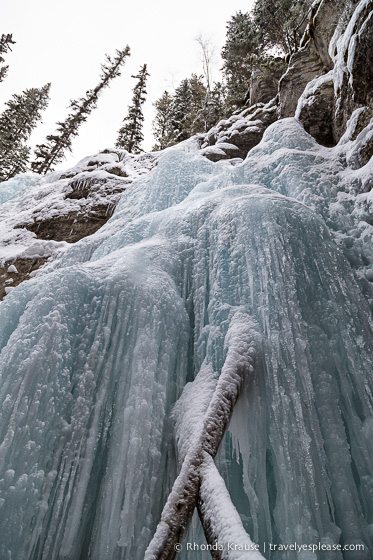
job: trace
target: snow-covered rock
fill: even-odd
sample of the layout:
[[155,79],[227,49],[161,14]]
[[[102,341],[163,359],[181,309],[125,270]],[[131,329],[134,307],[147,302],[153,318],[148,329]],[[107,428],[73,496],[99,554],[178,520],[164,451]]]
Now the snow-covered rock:
[[10,273],[14,273],[18,274],[18,270],[17,269],[14,265],[10,265],[8,268],[8,271],[6,272]]
[[265,105],[261,104],[255,105],[248,109],[244,109],[238,114],[222,120],[201,138],[201,155],[202,155],[213,161],[235,157],[245,158],[250,149],[259,143],[266,128],[277,119],[277,108],[274,99]]
[[73,168],[63,172],[50,174],[42,178],[36,175],[20,175],[0,185],[0,200],[4,201],[0,206],[0,300],[5,294],[5,283],[14,272],[13,267],[20,270],[17,278],[12,277],[15,286],[25,280],[49,259],[53,259],[71,244],[97,231],[111,216],[124,190],[137,178],[147,173],[155,166],[160,154],[144,154],[136,157],[122,150],[106,150],[96,155],[85,158]]

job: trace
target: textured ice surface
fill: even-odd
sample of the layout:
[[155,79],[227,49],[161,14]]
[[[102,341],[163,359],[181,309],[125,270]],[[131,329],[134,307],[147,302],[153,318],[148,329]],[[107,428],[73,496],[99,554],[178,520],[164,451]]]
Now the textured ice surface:
[[27,174],[17,175],[16,177],[5,182],[0,182],[0,204],[10,199],[16,198],[20,194],[27,190],[28,187],[33,185],[38,182],[40,178],[38,175]]
[[[220,375],[226,356],[224,341],[234,312],[245,313],[255,325],[262,341],[254,373],[238,403],[216,462],[248,534],[255,543],[364,543],[366,552],[325,554],[321,560],[369,559],[369,529],[373,513],[372,449],[373,433],[371,380],[373,348],[369,306],[350,265],[334,239],[344,215],[351,228],[354,218],[342,207],[332,213],[347,177],[358,187],[367,178],[368,168],[355,171],[347,168],[345,155],[351,144],[331,149],[320,148],[293,118],[273,124],[241,166],[221,166],[192,153],[172,149],[161,158],[155,170],[134,182],[124,193],[114,215],[100,231],[68,248],[45,272],[13,289],[0,305],[0,479],[1,507],[0,558],[40,560],[142,560],[178,471],[174,445],[172,409],[187,382],[193,380],[204,364]],[[275,560],[296,560],[296,552],[272,554]],[[204,553],[192,553],[195,560],[210,557]]]

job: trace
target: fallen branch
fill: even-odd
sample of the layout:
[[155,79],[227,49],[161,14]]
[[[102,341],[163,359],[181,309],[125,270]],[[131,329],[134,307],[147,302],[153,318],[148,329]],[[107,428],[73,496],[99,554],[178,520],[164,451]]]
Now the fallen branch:
[[197,507],[207,543],[212,546],[210,550],[213,560],[263,560],[263,556],[259,553],[258,547],[251,539],[244,529],[240,516],[232,503],[224,481],[219,473],[211,456],[206,455],[200,470],[200,478],[201,482]]
[[[177,553],[178,547],[191,519],[198,499],[200,516],[208,541],[220,542],[221,528],[224,524],[221,517],[221,510],[217,511],[215,501],[208,498],[212,480],[219,482],[220,492],[223,484],[225,491],[225,504],[229,500],[231,506],[228,516],[233,515],[235,524],[239,516],[230,500],[229,495],[213,461],[228,425],[245,377],[254,371],[255,350],[252,344],[255,336],[250,319],[243,313],[237,312],[233,315],[225,340],[227,351],[225,362],[202,421],[197,423],[197,428],[191,431],[190,426],[191,418],[182,417],[179,421],[179,434],[178,446],[182,462],[181,469],[165,505],[155,534],[145,554],[145,560],[173,560]],[[194,382],[187,387],[194,384],[199,388],[201,384],[200,376],[205,376],[208,383],[206,372],[208,368],[205,363]],[[197,401],[196,410],[191,410],[197,420],[201,415]],[[253,544],[240,523],[240,531],[245,533],[245,539]],[[257,560],[263,556],[254,551],[252,559]],[[222,555],[215,558],[238,558],[238,556]],[[229,519],[225,526],[229,528],[232,524]],[[249,558],[246,550],[244,558]],[[212,492],[216,491],[212,484]],[[222,540],[226,542],[226,535]]]

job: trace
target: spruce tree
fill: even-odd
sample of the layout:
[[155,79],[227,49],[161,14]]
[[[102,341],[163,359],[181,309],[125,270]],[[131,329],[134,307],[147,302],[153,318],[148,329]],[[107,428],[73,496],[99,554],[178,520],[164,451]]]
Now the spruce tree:
[[140,147],[144,137],[142,131],[144,119],[142,107],[146,99],[146,80],[149,75],[147,71],[147,65],[144,64],[137,75],[132,77],[138,80],[136,85],[133,90],[132,104],[128,108],[127,116],[123,120],[123,125],[118,132],[118,138],[115,147],[120,149],[124,149],[134,154],[139,154],[142,150]]
[[176,143],[187,139],[197,132],[203,132],[205,128],[205,118],[204,111],[206,95],[206,89],[202,77],[192,73],[191,77],[183,80],[175,91],[173,104],[172,125],[175,131],[175,135]]
[[190,78],[183,79],[172,97],[166,90],[154,105],[156,109],[156,116],[153,122],[154,135],[157,141],[153,149],[163,149],[181,141],[188,139],[196,133],[205,131],[221,118],[223,110],[223,94],[221,84],[216,84],[208,94],[207,88],[203,81],[203,77],[193,73]]
[[0,181],[7,180],[19,173],[26,171],[30,153],[30,149],[26,144],[32,131],[36,126],[41,117],[41,112],[47,107],[49,100],[50,83],[41,88],[34,88],[25,90],[22,94],[17,94],[13,95],[12,99],[6,103],[7,107],[0,117]]
[[224,116],[225,108],[225,94],[223,86],[220,82],[213,83],[213,87],[209,93],[207,100],[206,108],[205,123],[206,121],[205,130],[207,131],[219,121]]
[[254,8],[254,19],[258,32],[261,44],[265,49],[278,48],[283,54],[295,52],[299,47],[300,40],[307,25],[312,4],[311,0],[256,0]]
[[239,11],[231,19],[228,23],[227,28],[226,42],[221,52],[221,55],[224,61],[223,70],[227,91],[227,108],[231,110],[239,107],[244,104],[245,95],[249,86],[251,74],[254,67],[257,64],[262,52],[259,39],[258,29],[250,14]]
[[120,68],[124,63],[126,58],[131,53],[128,46],[121,51],[117,50],[114,59],[106,55],[106,61],[101,67],[100,82],[95,88],[87,91],[86,96],[73,101],[69,105],[71,111],[65,121],[57,123],[57,130],[55,134],[47,136],[45,143],[36,146],[35,151],[35,159],[31,165],[32,170],[38,173],[43,174],[54,169],[55,165],[62,161],[66,150],[71,150],[72,139],[77,136],[79,127],[86,121],[89,114],[96,108],[99,95],[103,89],[107,87],[112,79],[120,75]]
[[173,97],[172,120],[172,126],[175,132],[175,139],[177,143],[188,138],[187,121],[189,118],[191,113],[192,97],[189,80],[187,78],[182,80],[180,84],[176,89]]
[[189,79],[191,98],[191,108],[189,117],[186,122],[189,137],[198,132],[202,132],[206,131],[206,121],[205,108],[207,92],[207,89],[203,81],[203,76],[198,76],[193,73]]
[[[0,40],[0,63],[4,63],[4,59],[1,55],[6,53],[11,49],[10,45],[15,43],[12,38],[12,34],[2,34]],[[0,82],[2,82],[6,76],[8,70],[8,66],[6,66],[2,65],[1,67],[0,65]]]
[[156,114],[153,123],[153,132],[156,142],[153,149],[156,150],[162,150],[174,144],[175,142],[175,132],[172,126],[173,103],[173,99],[169,92],[165,91],[162,95],[154,104],[156,110]]

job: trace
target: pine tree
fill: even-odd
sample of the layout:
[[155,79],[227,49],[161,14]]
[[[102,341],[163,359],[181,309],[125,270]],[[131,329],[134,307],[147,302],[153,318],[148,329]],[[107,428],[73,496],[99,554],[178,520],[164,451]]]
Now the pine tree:
[[112,79],[120,75],[120,68],[124,63],[126,58],[131,53],[128,45],[123,51],[116,51],[116,57],[113,59],[106,55],[106,61],[101,67],[100,82],[95,88],[87,91],[86,96],[73,101],[69,105],[71,112],[68,116],[65,121],[57,123],[57,130],[55,134],[47,136],[45,143],[36,146],[35,151],[35,159],[31,165],[32,170],[38,173],[44,174],[54,169],[54,166],[62,161],[66,150],[71,150],[72,139],[77,136],[79,127],[86,121],[88,116],[97,105],[99,95],[103,89],[107,87]]
[[225,80],[227,91],[227,105],[230,110],[238,108],[244,104],[245,95],[249,85],[252,71],[262,53],[259,41],[258,29],[250,14],[239,11],[232,17],[227,26],[226,42],[221,52],[224,63],[222,68]]
[[[15,43],[12,38],[12,34],[2,34],[0,40],[0,63],[4,63],[4,59],[1,55],[6,53],[11,49],[10,45]],[[6,76],[8,70],[8,66],[0,66],[0,82],[2,82]]]
[[175,132],[172,126],[173,103],[173,99],[169,92],[165,91],[162,95],[154,104],[156,110],[156,114],[153,123],[153,132],[156,142],[153,149],[156,150],[162,150],[174,144],[175,144]]
[[0,117],[0,181],[7,180],[19,173],[26,171],[30,153],[30,149],[26,144],[32,131],[36,126],[41,117],[41,112],[47,107],[49,100],[49,96],[50,84],[46,84],[44,87],[28,89],[20,94],[13,95],[12,99],[6,103],[7,108]]
[[133,90],[132,104],[128,108],[127,116],[123,120],[123,125],[118,132],[118,137],[115,146],[116,148],[123,149],[135,154],[141,153],[142,150],[140,146],[144,138],[142,131],[144,119],[142,107],[146,99],[146,82],[149,75],[147,71],[147,65],[144,64],[137,75],[132,77],[137,79],[138,81]]
[[203,81],[203,76],[197,76],[196,74],[192,74],[189,80],[191,99],[191,108],[189,117],[186,121],[187,128],[189,137],[198,132],[202,132],[206,131],[206,116],[205,112],[207,93],[207,89]]

